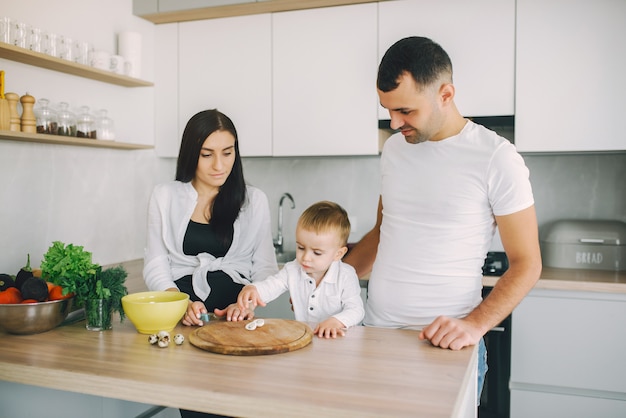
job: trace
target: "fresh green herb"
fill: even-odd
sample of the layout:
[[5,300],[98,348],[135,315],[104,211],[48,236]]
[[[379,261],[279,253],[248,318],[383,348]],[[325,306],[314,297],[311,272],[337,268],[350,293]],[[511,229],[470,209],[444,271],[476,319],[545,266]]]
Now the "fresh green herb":
[[121,322],[125,317],[121,302],[121,298],[128,293],[124,283],[128,274],[122,266],[114,267],[103,270],[101,266],[92,262],[92,254],[82,247],[55,241],[44,256],[41,265],[42,277],[47,280],[62,287],[64,294],[74,293],[77,305],[82,306],[88,299],[107,299],[111,305],[113,312],[119,312]]
[[82,246],[76,246],[72,244],[66,245],[59,241],[55,241],[44,256],[40,267],[42,271],[42,277],[55,284],[60,285],[70,292],[85,294],[90,293],[90,289],[80,289],[86,285],[89,278],[94,276],[101,267],[99,265],[92,262],[92,254],[84,250]]
[[97,295],[100,291],[100,298],[105,299],[110,299],[113,311],[120,313],[120,319],[123,320],[125,316],[121,302],[122,297],[128,293],[124,283],[127,276],[126,270],[120,265],[120,266],[108,268],[100,272],[96,283]]

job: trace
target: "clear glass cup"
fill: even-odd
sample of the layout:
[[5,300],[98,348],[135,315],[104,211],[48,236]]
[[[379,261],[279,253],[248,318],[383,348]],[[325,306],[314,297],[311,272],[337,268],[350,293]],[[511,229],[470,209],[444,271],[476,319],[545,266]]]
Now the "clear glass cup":
[[28,37],[29,27],[26,23],[18,21],[13,21],[12,28],[12,34],[11,32],[12,39],[12,43],[16,46],[22,48],[28,48]]
[[43,52],[48,55],[59,58],[59,47],[58,43],[59,39],[58,34],[51,32],[44,33],[42,48],[43,46]]
[[28,42],[28,46],[31,51],[38,52],[42,52],[42,37],[43,37],[41,29],[36,27],[31,27],[29,33]]
[[77,128],[76,125],[76,116],[69,109],[69,104],[65,102],[61,102],[58,107],[57,118],[58,116],[58,123],[57,134],[63,136],[70,136],[75,137]]
[[49,107],[49,100],[44,98],[37,100],[37,105],[34,110],[35,115],[36,119],[36,129],[37,133],[56,135],[57,134],[58,122],[57,115],[55,111]]
[[74,61],[74,42],[72,38],[64,36],[59,37],[59,58],[64,59],[70,61]]
[[107,116],[107,109],[102,109],[98,111],[95,124],[96,124],[96,138],[102,140],[115,140],[115,132],[114,123],[112,119]]
[[11,35],[12,31],[12,23],[13,19],[6,17],[0,17],[0,42],[10,44],[12,43],[12,39]]
[[90,58],[93,48],[91,44],[87,42],[81,41],[76,41],[74,48],[75,50],[74,59],[76,63],[84,65],[90,65]]
[[101,331],[110,330],[112,327],[112,315],[113,311],[112,306],[111,299],[89,299],[85,301],[86,329],[92,331]]

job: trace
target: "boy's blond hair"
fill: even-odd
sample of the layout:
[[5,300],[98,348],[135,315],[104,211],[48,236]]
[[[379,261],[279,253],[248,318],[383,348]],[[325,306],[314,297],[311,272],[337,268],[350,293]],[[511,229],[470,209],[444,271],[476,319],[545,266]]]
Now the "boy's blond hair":
[[336,232],[339,236],[342,246],[346,246],[351,228],[347,212],[339,205],[333,202],[327,201],[321,201],[312,205],[305,210],[300,217],[297,224],[301,228],[318,233],[332,231]]

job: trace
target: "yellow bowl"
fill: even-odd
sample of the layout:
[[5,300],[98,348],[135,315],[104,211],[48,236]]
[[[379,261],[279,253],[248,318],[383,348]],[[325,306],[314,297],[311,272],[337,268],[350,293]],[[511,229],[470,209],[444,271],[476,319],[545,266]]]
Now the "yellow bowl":
[[121,301],[125,313],[140,334],[154,334],[160,331],[172,331],[177,324],[182,318],[188,307],[189,295],[181,292],[159,291],[149,291],[130,294],[123,297]]

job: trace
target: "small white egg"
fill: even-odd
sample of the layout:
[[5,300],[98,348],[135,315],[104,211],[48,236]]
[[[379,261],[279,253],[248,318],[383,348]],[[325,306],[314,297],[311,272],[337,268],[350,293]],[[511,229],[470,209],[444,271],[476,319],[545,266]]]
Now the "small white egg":
[[158,341],[158,336],[155,334],[151,334],[150,336],[149,334],[148,340],[151,345],[156,344]]
[[252,321],[245,325],[246,330],[254,331],[257,327],[257,323],[254,321]]
[[176,345],[180,345],[184,343],[185,337],[181,334],[176,334],[174,337],[174,341]]
[[254,321],[256,323],[257,327],[261,327],[264,326],[265,323],[264,319],[259,318]]
[[169,344],[169,339],[160,339],[157,344],[158,344],[159,347],[164,348],[168,346]]

